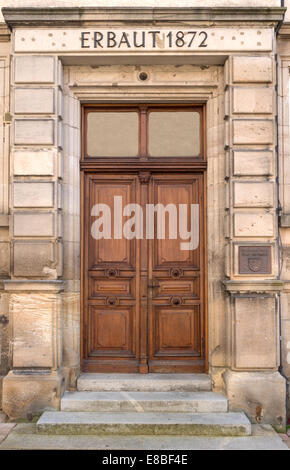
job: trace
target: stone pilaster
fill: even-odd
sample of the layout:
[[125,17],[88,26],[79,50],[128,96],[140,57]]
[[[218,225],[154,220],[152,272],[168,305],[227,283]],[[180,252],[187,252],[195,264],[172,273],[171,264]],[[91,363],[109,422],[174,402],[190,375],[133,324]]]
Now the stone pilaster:
[[8,299],[10,323],[10,349],[12,357],[11,372],[3,379],[3,410],[11,417],[15,418],[37,413],[46,408],[57,408],[65,382],[62,366],[63,332],[62,299],[63,283],[57,280],[63,275],[63,254],[62,211],[63,207],[61,162],[63,145],[62,126],[63,114],[61,65],[56,56],[28,55],[24,56],[15,54],[13,58],[12,79],[11,192],[11,226],[10,231],[12,250],[11,281],[4,281],[5,295]]
[[[270,423],[281,429],[285,426],[286,381],[278,372],[280,363],[279,324],[279,293],[284,285],[279,279],[278,245],[277,241],[278,233],[276,167],[276,142],[275,61],[273,56],[259,56],[234,56],[229,59],[226,69],[226,105],[225,109],[226,129],[226,139],[225,146],[228,161],[226,179],[226,199],[227,279],[225,286],[228,293],[227,310],[227,356],[228,370],[224,375],[225,387],[231,409],[244,409],[254,422]],[[260,258],[258,253],[264,253],[265,258]],[[271,398],[275,396],[275,404]]]

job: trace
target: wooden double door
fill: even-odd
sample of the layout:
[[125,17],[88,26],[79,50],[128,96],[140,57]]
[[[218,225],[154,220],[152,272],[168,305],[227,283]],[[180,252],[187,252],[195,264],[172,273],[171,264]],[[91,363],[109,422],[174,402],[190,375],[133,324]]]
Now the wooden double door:
[[202,372],[206,371],[205,272],[204,168],[198,169],[199,165],[175,169],[175,164],[169,165],[165,162],[131,162],[120,160],[118,166],[109,160],[101,159],[87,162],[85,158],[82,167],[83,202],[82,231],[83,235],[82,266],[83,311],[82,326],[82,370],[92,372],[140,372],[179,373]]

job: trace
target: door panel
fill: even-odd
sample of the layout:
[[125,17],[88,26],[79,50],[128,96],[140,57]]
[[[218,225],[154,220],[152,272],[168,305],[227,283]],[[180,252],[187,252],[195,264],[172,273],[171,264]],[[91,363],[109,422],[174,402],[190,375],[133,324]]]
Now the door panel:
[[203,282],[201,275],[203,248],[202,242],[203,238],[203,183],[201,175],[157,175],[152,177],[150,192],[151,198],[150,202],[155,205],[161,204],[165,207],[171,204],[177,205],[179,210],[181,205],[186,205],[187,209],[186,220],[182,221],[189,231],[191,227],[190,212],[191,203],[197,205],[199,209],[199,220],[197,226],[199,233],[199,244],[195,250],[181,250],[181,244],[185,241],[180,236],[180,226],[175,240],[169,239],[169,224],[170,216],[168,215],[165,222],[166,228],[165,239],[158,239],[157,228],[158,222],[155,217],[155,230],[154,239],[150,241],[150,248],[151,268],[149,274],[150,295],[149,312],[149,339],[150,345],[149,370],[153,372],[187,372],[204,370],[205,361],[203,348],[204,326],[201,286]]
[[[138,368],[139,344],[139,299],[136,295],[136,283],[139,278],[136,268],[139,262],[139,256],[136,249],[136,239],[129,240],[123,237],[114,239],[114,211],[118,209],[114,204],[114,197],[121,197],[124,205],[138,201],[137,177],[133,175],[129,176],[105,175],[87,175],[85,181],[85,240],[85,264],[86,274],[84,278],[85,290],[84,324],[85,334],[83,368],[85,371],[108,372],[136,372]],[[102,225],[95,225],[106,212],[105,205],[110,209],[110,220],[105,229],[105,218]],[[100,231],[104,235],[98,235]]]

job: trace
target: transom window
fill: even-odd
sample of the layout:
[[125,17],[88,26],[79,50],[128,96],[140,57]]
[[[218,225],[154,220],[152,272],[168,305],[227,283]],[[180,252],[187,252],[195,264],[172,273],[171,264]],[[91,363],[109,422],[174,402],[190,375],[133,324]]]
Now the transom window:
[[84,149],[84,157],[89,159],[94,158],[107,158],[126,157],[131,159],[182,158],[202,158],[203,154],[203,111],[202,107],[194,106],[179,107],[149,106],[137,107],[113,107],[103,108],[96,106],[89,106],[84,109],[84,126],[86,134]]

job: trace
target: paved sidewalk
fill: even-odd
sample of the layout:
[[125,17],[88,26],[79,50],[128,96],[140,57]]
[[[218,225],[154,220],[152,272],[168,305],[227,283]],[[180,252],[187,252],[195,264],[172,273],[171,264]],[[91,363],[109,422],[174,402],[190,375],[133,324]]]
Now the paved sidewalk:
[[17,424],[12,423],[8,423],[0,422],[0,444],[2,443],[9,434],[16,425]]
[[199,436],[195,437],[189,436],[124,436],[70,435],[42,435],[37,433],[35,424],[9,424],[4,424],[6,427],[6,434],[3,438],[0,444],[0,450],[114,450],[228,450],[288,450],[287,446],[271,426],[252,425],[253,435],[249,437],[213,437]]

